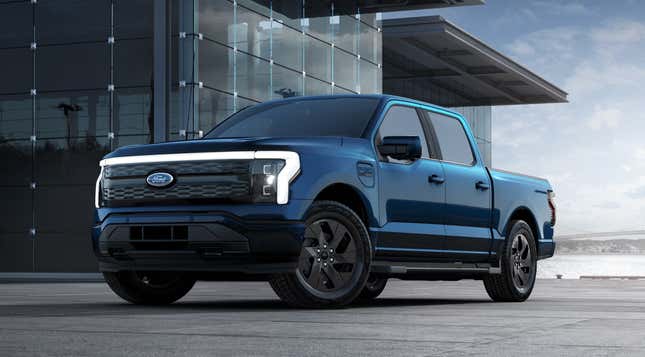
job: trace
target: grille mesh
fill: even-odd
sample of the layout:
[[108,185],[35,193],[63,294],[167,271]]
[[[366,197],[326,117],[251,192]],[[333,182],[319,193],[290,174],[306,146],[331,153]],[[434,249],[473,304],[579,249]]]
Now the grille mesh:
[[[214,200],[240,200],[247,199],[250,194],[250,160],[223,160],[221,161],[202,161],[113,165],[104,167],[101,195],[102,200],[105,205],[113,207],[121,205],[138,204],[161,204],[171,200],[202,200],[210,202]],[[169,187],[159,188],[150,187],[146,182],[146,177],[153,172],[169,172],[175,177],[175,184]]]

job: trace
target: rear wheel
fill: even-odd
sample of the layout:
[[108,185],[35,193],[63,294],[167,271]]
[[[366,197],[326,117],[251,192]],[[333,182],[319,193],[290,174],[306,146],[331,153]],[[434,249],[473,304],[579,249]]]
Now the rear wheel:
[[368,279],[359,297],[360,299],[369,300],[375,299],[382,293],[386,286],[388,278],[376,276],[372,274]]
[[129,271],[123,271],[119,272],[104,272],[103,275],[109,287],[119,296],[125,300],[135,304],[147,304],[152,305],[169,304],[178,300],[188,293],[195,284],[195,280],[189,274],[178,272],[151,272]]
[[530,295],[533,289],[536,277],[537,261],[537,251],[534,237],[530,227],[526,222],[519,220],[511,222],[510,230],[506,240],[501,259],[501,274],[494,275],[490,275],[484,278],[484,283],[487,293],[494,301],[509,302],[518,302],[525,301]]
[[307,215],[305,234],[297,270],[293,273],[281,274],[273,277],[270,282],[273,289],[282,300],[295,307],[338,307],[351,303],[361,292],[368,278],[371,259],[371,247],[367,230],[357,215],[348,207],[334,201],[319,201],[313,203]]

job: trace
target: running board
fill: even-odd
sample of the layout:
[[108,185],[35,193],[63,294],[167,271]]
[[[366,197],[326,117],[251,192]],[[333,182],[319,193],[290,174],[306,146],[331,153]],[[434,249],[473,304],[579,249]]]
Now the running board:
[[419,273],[427,272],[430,273],[434,272],[439,273],[474,273],[497,274],[501,274],[501,268],[492,266],[488,263],[463,263],[459,262],[455,263],[437,263],[403,262],[379,261],[373,261],[371,267],[371,271],[375,273],[390,274],[396,274]]

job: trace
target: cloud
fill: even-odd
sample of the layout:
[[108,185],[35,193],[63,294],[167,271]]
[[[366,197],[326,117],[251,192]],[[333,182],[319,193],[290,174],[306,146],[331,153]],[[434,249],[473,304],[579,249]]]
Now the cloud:
[[633,199],[641,199],[645,198],[645,186],[642,186],[638,187],[625,193],[626,196]]
[[530,4],[541,12],[556,15],[589,15],[594,13],[591,9],[584,4],[580,2],[570,1],[534,1]]
[[610,129],[617,128],[620,122],[622,117],[624,116],[620,109],[614,108],[606,108],[596,107],[591,115],[588,120],[588,124],[593,130]]

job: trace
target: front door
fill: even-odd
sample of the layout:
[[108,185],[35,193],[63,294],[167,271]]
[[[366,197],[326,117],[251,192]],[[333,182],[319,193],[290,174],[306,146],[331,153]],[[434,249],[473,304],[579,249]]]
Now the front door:
[[415,108],[395,105],[388,110],[378,132],[376,144],[385,136],[419,136],[422,146],[422,158],[414,161],[401,161],[386,157],[381,157],[378,168],[381,221],[386,223],[378,230],[376,251],[377,257],[394,260],[405,257],[419,260],[440,257],[444,236],[443,210],[445,201],[445,190],[442,182],[444,175],[441,162],[431,159],[431,148],[426,144],[428,139]]

